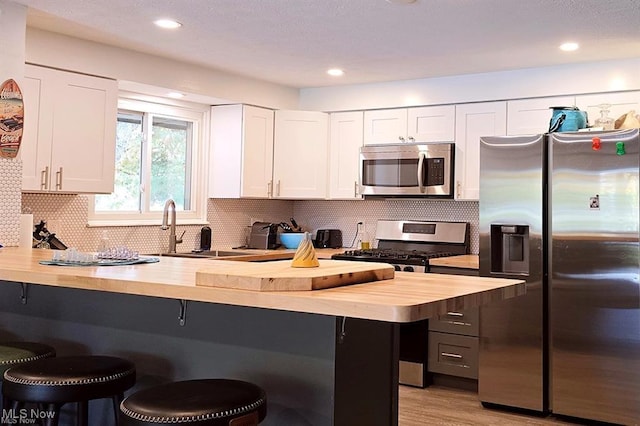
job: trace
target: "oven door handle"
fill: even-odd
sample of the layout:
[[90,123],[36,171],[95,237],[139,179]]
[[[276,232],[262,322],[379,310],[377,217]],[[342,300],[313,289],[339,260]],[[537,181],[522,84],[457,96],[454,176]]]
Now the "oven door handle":
[[420,193],[424,192],[424,187],[422,184],[422,177],[423,173],[422,173],[424,165],[425,157],[425,153],[420,151],[419,155],[419,159],[418,163],[417,170],[418,188]]

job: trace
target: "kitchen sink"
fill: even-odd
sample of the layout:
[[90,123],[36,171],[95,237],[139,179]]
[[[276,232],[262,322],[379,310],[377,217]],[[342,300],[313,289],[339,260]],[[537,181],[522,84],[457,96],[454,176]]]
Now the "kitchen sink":
[[168,253],[163,253],[159,256],[170,257],[176,257],[199,258],[217,258],[237,256],[248,256],[253,254],[251,253],[233,250],[232,251],[218,250],[210,250],[212,251],[190,252]]

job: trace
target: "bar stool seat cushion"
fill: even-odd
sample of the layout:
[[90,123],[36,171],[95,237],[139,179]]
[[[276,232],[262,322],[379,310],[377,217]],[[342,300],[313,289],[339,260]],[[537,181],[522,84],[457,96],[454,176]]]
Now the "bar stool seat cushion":
[[0,375],[4,373],[4,371],[13,366],[27,362],[29,362],[44,358],[54,357],[56,353],[54,348],[48,345],[34,342],[8,341],[10,342],[0,342]]
[[135,365],[130,361],[116,357],[104,356],[68,356],[62,357],[41,359],[13,367],[4,372],[3,393],[13,400],[33,402],[59,403],[85,401],[113,396],[124,392],[135,384]]
[[241,423],[245,424],[256,424],[264,419],[266,415],[266,394],[264,390],[255,384],[237,380],[225,379],[200,379],[174,382],[148,388],[132,394],[121,403],[121,410],[130,425],[152,425],[177,424],[207,426],[229,425],[230,420],[242,417],[248,419],[255,418],[255,423]]

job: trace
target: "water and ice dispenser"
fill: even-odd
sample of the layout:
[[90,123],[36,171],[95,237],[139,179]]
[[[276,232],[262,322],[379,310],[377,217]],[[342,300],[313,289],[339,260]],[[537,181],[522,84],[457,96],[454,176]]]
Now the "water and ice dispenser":
[[529,226],[525,225],[519,225],[491,224],[491,273],[498,273],[528,275],[530,266],[529,245]]

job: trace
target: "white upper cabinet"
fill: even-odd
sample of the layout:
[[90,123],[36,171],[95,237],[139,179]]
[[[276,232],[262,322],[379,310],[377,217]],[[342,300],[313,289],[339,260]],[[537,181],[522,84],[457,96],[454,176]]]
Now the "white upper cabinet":
[[456,146],[455,159],[455,199],[462,200],[479,200],[480,136],[502,136],[506,134],[506,124],[507,108],[506,101],[456,105],[456,123],[455,142]]
[[314,111],[301,111],[279,110],[275,112],[274,165],[273,173],[274,185],[274,198],[295,199],[325,199],[327,195],[327,180],[328,138],[328,114]]
[[114,181],[117,110],[117,81],[34,66],[26,64],[23,91],[25,110],[25,125],[20,157],[23,163],[23,191],[54,191],[68,193],[109,193],[113,191]]
[[396,143],[406,142],[407,132],[407,109],[390,109],[388,110],[373,110],[364,112],[364,145],[373,144]]
[[364,111],[364,144],[406,143],[423,142],[450,142],[454,140],[455,132],[455,105],[446,105],[444,106],[432,106],[368,111]]
[[238,104],[234,105],[214,106],[211,110],[211,137],[209,187],[209,196],[213,198],[270,198],[272,191],[273,152],[274,124],[274,110]]
[[624,92],[608,93],[588,95],[580,95],[576,96],[576,105],[582,110],[587,112],[589,125],[593,126],[595,121],[600,115],[600,109],[599,105],[604,104],[609,104],[610,106],[608,117],[612,118],[614,121],[630,111],[633,110],[640,114],[640,91],[632,91],[630,92]]
[[431,106],[408,109],[408,125],[407,136],[409,142],[453,142],[455,138],[455,105],[445,105],[443,106]]
[[339,112],[330,114],[329,167],[329,199],[363,199],[359,192],[359,151],[363,144],[363,112]]
[[545,133],[549,131],[549,126],[552,115],[551,107],[565,106],[570,107],[575,105],[575,96],[563,96],[561,97],[550,97],[530,99],[515,100],[507,102],[507,135],[525,135]]

